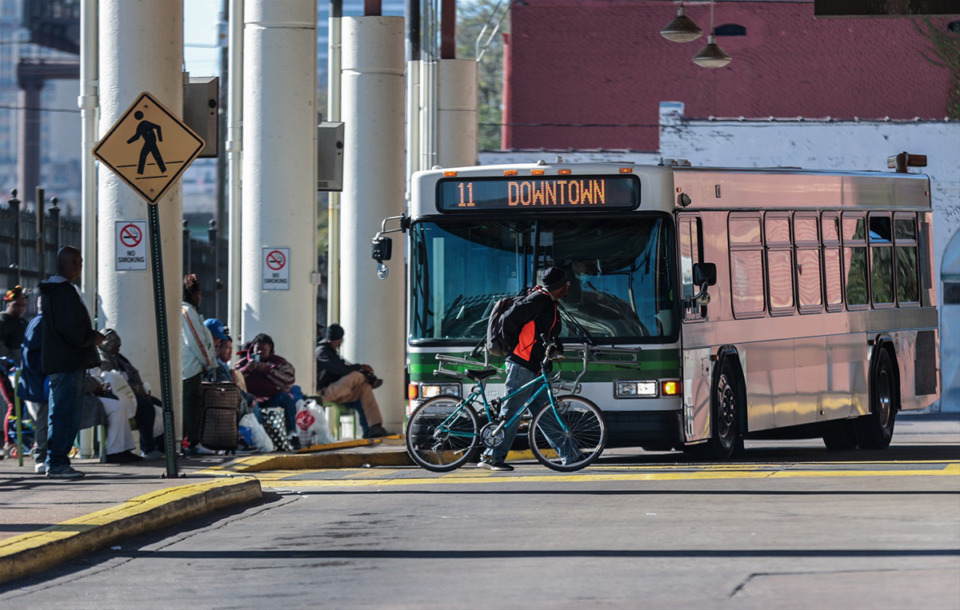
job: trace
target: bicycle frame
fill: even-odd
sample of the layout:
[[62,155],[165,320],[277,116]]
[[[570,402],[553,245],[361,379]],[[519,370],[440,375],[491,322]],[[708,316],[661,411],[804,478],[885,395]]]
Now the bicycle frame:
[[[506,421],[500,422],[494,432],[498,431],[510,426],[519,418],[530,410],[530,406],[541,393],[546,391],[548,399],[552,408],[556,413],[556,403],[546,370],[542,369],[540,375],[526,383],[507,395],[503,396],[500,400],[505,401],[538,384],[540,387],[533,393],[516,413]],[[461,401],[456,408],[437,428],[435,434],[440,432],[454,436],[465,437],[477,436],[473,433],[463,433],[448,429],[447,425],[456,418],[462,409],[470,407],[480,397],[489,423],[495,420],[491,413],[490,405],[486,398],[484,385],[482,380],[478,380],[476,388],[472,390],[469,396]],[[567,432],[567,428],[562,419],[557,416],[557,421],[560,425],[563,432]]]

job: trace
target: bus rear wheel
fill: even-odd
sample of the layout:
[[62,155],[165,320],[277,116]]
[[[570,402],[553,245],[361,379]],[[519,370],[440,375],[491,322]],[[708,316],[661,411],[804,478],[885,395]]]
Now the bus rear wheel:
[[724,358],[716,382],[712,397],[712,435],[707,445],[710,457],[719,460],[728,460],[743,449],[743,441],[740,431],[740,417],[744,411],[742,407],[745,401],[745,397],[738,370],[733,365],[730,358]]
[[882,348],[877,355],[877,360],[871,383],[869,398],[870,408],[870,414],[860,418],[857,423],[857,437],[859,446],[863,449],[884,449],[888,447],[892,439],[894,429],[899,391],[892,361],[888,351]]

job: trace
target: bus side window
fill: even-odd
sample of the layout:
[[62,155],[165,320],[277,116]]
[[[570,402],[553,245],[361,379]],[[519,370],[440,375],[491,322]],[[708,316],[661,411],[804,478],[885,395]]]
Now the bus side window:
[[895,231],[894,237],[895,241],[896,261],[897,299],[901,306],[919,305],[919,283],[917,267],[918,261],[916,218],[914,214],[896,214],[894,219]]
[[828,312],[842,311],[843,305],[842,287],[843,281],[842,276],[839,215],[835,213],[823,213],[821,225],[822,235],[824,271],[825,304]]
[[797,276],[797,294],[800,313],[818,313],[822,311],[820,244],[817,215],[808,213],[797,213],[794,218]]
[[791,243],[790,215],[780,212],[769,213],[765,214],[765,240],[768,275],[767,281],[770,315],[791,315],[794,311],[794,304],[793,283],[794,273]]
[[690,302],[692,298],[698,291],[698,287],[693,284],[693,265],[702,261],[702,233],[700,217],[688,217],[679,218],[679,238],[681,285],[681,294],[684,311],[683,316],[684,321],[702,319],[699,303]]
[[731,294],[733,314],[737,319],[762,316],[765,311],[763,253],[760,216],[753,213],[731,213],[728,222],[729,248],[730,252]]
[[843,263],[845,274],[845,287],[846,301],[848,309],[865,309],[869,302],[869,297],[867,279],[867,257],[865,217],[863,213],[849,213],[845,212],[842,217]]
[[870,213],[869,218],[869,239],[871,258],[871,282],[872,300],[875,307],[893,306],[894,300],[893,269],[893,238],[890,213]]

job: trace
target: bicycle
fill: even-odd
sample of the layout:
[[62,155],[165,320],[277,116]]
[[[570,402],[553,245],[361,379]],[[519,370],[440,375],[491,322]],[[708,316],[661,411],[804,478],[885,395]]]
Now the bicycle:
[[[413,461],[424,469],[436,472],[450,472],[470,461],[477,461],[481,447],[494,448],[503,442],[505,428],[530,411],[530,406],[544,391],[549,401],[533,415],[528,431],[529,446],[536,459],[545,466],[554,470],[567,472],[582,469],[596,460],[604,449],[607,436],[605,424],[600,409],[588,399],[575,395],[555,396],[548,373],[550,361],[558,359],[555,346],[550,344],[541,366],[540,375],[509,394],[489,401],[486,396],[484,381],[501,372],[497,368],[469,369],[464,372],[443,370],[443,362],[472,365],[476,362],[440,355],[441,367],[436,373],[464,379],[468,378],[476,383],[466,398],[444,395],[431,398],[416,408],[409,418],[405,435],[406,448]],[[532,387],[536,389],[520,409],[509,419],[503,420],[498,416],[502,402]],[[478,409],[473,406],[479,399],[486,422],[482,427]],[[572,384],[574,392],[578,386],[579,377]]]

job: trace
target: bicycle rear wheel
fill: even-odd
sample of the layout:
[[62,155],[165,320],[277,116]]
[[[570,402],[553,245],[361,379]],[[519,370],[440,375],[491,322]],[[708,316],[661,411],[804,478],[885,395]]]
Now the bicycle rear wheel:
[[437,396],[426,401],[415,410],[408,420],[405,441],[408,453],[415,463],[425,469],[436,472],[444,472],[454,470],[469,460],[478,443],[479,426],[477,416],[471,406],[463,404],[460,398],[449,396]]
[[529,441],[531,450],[538,461],[549,468],[560,471],[574,471],[585,467],[598,458],[604,449],[607,435],[604,421],[600,410],[590,401],[582,397],[569,395],[556,398],[557,407],[556,411],[549,403],[536,413],[529,427]]

